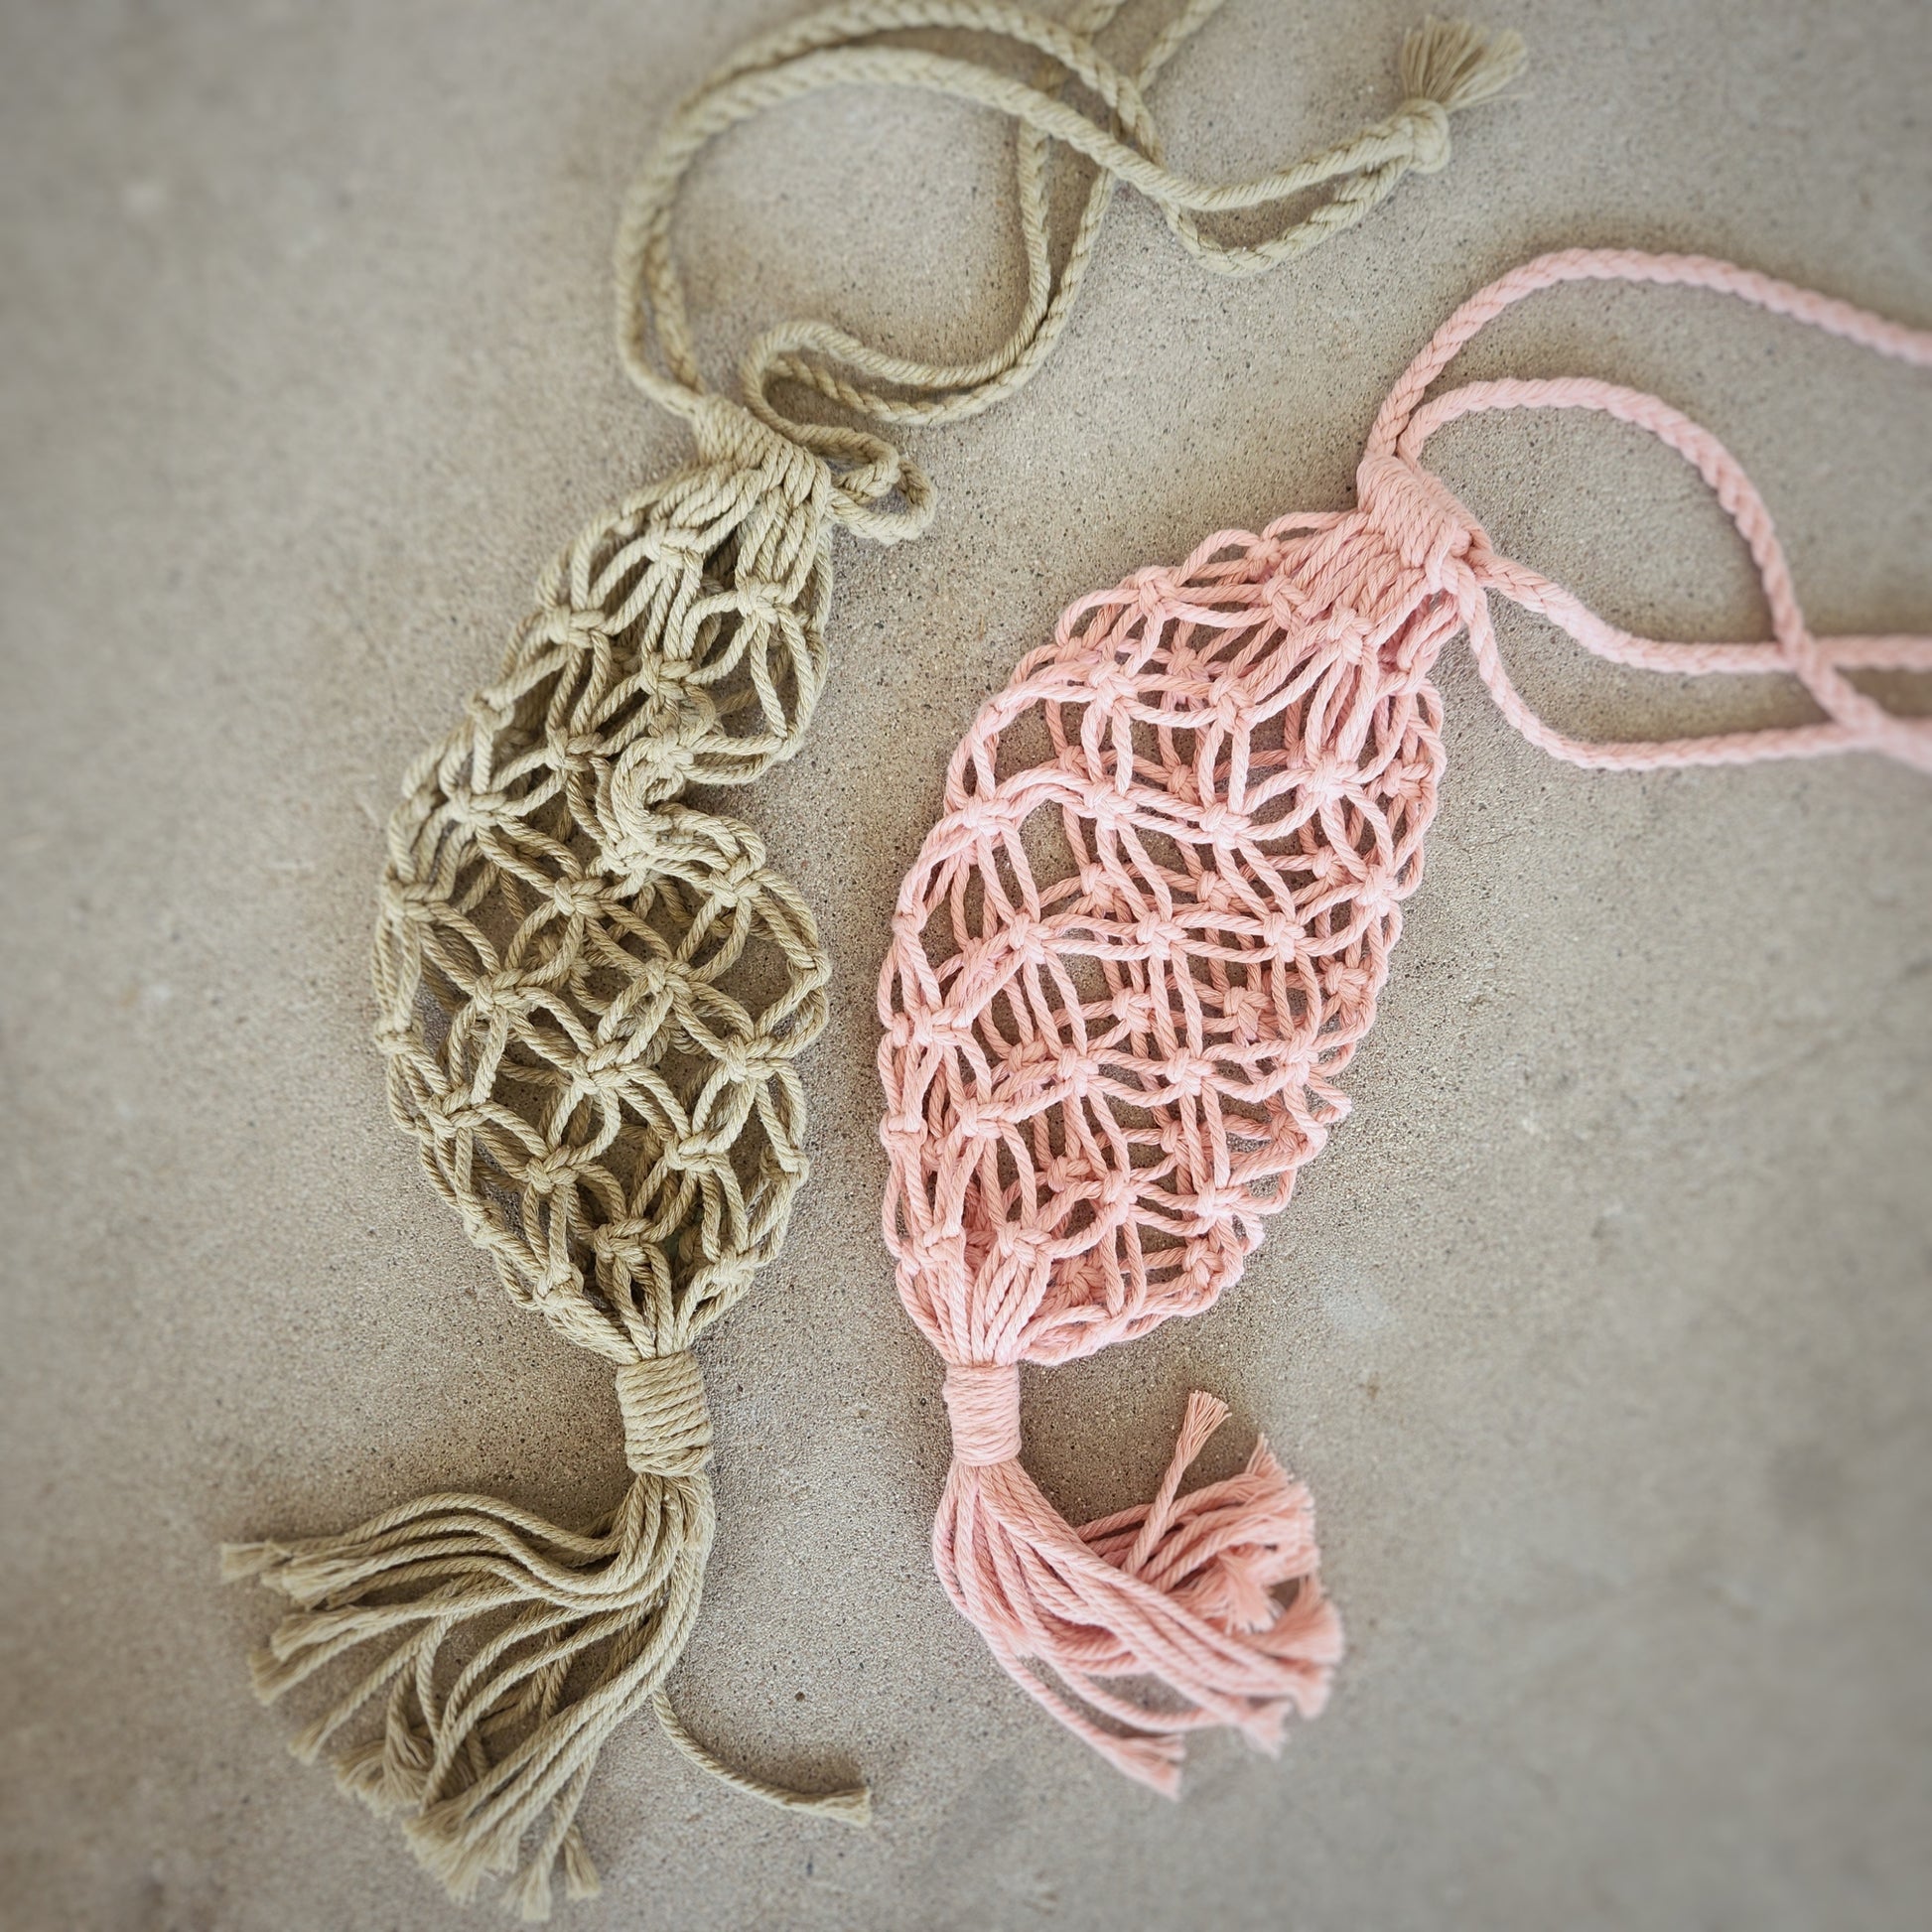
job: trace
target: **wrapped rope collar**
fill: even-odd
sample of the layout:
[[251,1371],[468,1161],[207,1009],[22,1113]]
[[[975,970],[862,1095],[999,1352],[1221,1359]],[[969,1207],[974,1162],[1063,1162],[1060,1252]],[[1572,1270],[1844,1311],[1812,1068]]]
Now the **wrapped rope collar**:
[[[1021,1466],[1020,1366],[1063,1363],[1205,1309],[1230,1285],[1348,1105],[1338,1081],[1374,1017],[1406,899],[1418,887],[1445,759],[1434,663],[1460,633],[1509,724],[1554,757],[1596,769],[1637,769],[1871,751],[1932,772],[1932,719],[1894,715],[1847,676],[1860,668],[1932,671],[1932,637],[1814,636],[1761,497],[1717,439],[1658,398],[1592,379],[1477,382],[1423,400],[1460,346],[1506,307],[1559,282],[1617,280],[1721,291],[1917,366],[1932,366],[1932,336],[1716,260],[1578,250],[1532,260],[1465,303],[1423,350],[1380,410],[1358,472],[1356,506],[1209,536],[1178,569],[1151,568],[1077,603],[981,715],[950,762],[943,815],[902,887],[881,985],[883,1140],[891,1164],[883,1226],[903,1304],[943,1361],[954,1455],[933,1533],[934,1564],[953,1600],[1022,1688],[1123,1771],[1173,1795],[1187,1732],[1222,1725],[1273,1751],[1289,1715],[1319,1712],[1341,1650],[1341,1624],[1319,1587],[1311,1501],[1261,1442],[1237,1476],[1180,1494],[1184,1473],[1229,1412],[1208,1394],[1190,1395],[1172,1460],[1152,1501],[1074,1529]],[[1486,410],[1595,410],[1650,432],[1696,467],[1747,541],[1772,615],[1770,643],[1694,643],[1634,637],[1494,548],[1475,517],[1421,463],[1428,438],[1446,423]],[[1795,678],[1824,715],[1812,725],[1648,743],[1587,744],[1547,725],[1517,695],[1498,650],[1489,603],[1498,596],[1549,618],[1600,657],[1679,674],[1771,673]],[[1126,1678],[1159,1686],[1158,1705],[1128,1695]]]
[[[360,1673],[295,1743],[379,1811],[399,1813],[417,1857],[461,1899],[497,1875],[527,1918],[545,1917],[557,1868],[574,1896],[596,1888],[575,1817],[604,1742],[646,1706],[678,1748],[728,1783],[776,1804],[863,1823],[865,1788],[802,1795],[728,1768],[688,1734],[663,1690],[695,1619],[715,1525],[711,1425],[693,1346],[777,1252],[805,1167],[798,1055],[825,1024],[828,961],[810,912],[750,827],[687,802],[689,788],[745,785],[796,751],[824,685],[833,531],[893,543],[919,532],[934,500],[924,474],[873,430],[800,418],[779,405],[792,389],[879,426],[959,421],[1024,385],[1061,334],[1116,180],[1154,200],[1188,252],[1224,273],[1256,273],[1349,226],[1411,172],[1444,165],[1449,111],[1493,93],[1520,66],[1521,46],[1432,24],[1409,40],[1397,114],[1338,149],[1248,184],[1197,184],[1167,169],[1142,90],[1219,0],[1184,7],[1130,77],[1092,48],[1118,0],[1086,5],[1068,28],[985,0],[861,0],[753,44],[673,119],[627,200],[617,247],[620,349],[637,386],[690,423],[697,461],[595,520],[546,573],[501,674],[410,770],[389,832],[373,966],[393,1114],[513,1300],[613,1366],[631,1485],[616,1507],[577,1532],[488,1496],[431,1495],[334,1536],[239,1546],[225,1562],[294,1601],[255,1667],[264,1700],[350,1655]],[[1019,124],[1016,176],[1029,293],[1007,342],[971,365],[929,364],[883,352],[822,322],[771,331],[745,357],[742,405],[705,389],[671,253],[671,216],[692,159],[724,130],[774,104],[851,84],[912,86],[988,106]],[[1054,141],[1091,163],[1094,177],[1057,269],[1048,229],[1047,158]],[[1261,244],[1229,247],[1204,232],[1202,215],[1271,206],[1326,185],[1328,196]],[[987,65],[882,39],[923,27],[968,30],[1045,69],[1042,86]],[[1071,85],[1099,102],[1093,114],[1061,97]]]

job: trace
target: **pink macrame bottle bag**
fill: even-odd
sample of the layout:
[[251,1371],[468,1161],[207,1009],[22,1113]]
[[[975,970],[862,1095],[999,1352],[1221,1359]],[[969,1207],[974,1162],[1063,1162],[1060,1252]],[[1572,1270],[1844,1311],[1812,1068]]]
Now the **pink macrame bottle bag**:
[[[1173,1794],[1187,1731],[1221,1725],[1278,1749],[1288,1714],[1316,1714],[1342,1650],[1340,1622],[1320,1589],[1310,1496],[1260,1442],[1239,1475],[1180,1493],[1181,1478],[1228,1410],[1195,1392],[1154,1500],[1074,1529],[1054,1510],[1020,1463],[1019,1367],[1068,1361],[1207,1308],[1231,1284],[1347,1104],[1337,1081],[1373,1020],[1405,898],[1417,889],[1444,761],[1435,661],[1459,632],[1508,722],[1547,753],[1583,766],[1631,769],[1871,751],[1932,772],[1932,719],[1896,716],[1850,682],[1851,669],[1932,670],[1932,637],[1812,636],[1761,497],[1719,442],[1659,399],[1588,378],[1477,382],[1423,401],[1456,351],[1505,307],[1558,282],[1604,280],[1674,284],[1725,293],[1918,366],[1932,364],[1932,336],[1720,261],[1617,251],[1568,251],[1532,260],[1463,304],[1405,373],[1378,415],[1357,475],[1357,506],[1210,536],[1177,570],[1151,569],[1078,602],[982,714],[950,762],[943,814],[902,887],[881,988],[885,1231],[903,1304],[943,1360],[954,1454],[933,1534],[935,1565],[953,1600],[1024,1689],[1125,1772]],[[1433,431],[1463,415],[1521,407],[1593,409],[1650,431],[1699,470],[1746,539],[1771,611],[1770,642],[1697,643],[1645,639],[1609,626],[1557,585],[1497,554],[1473,517],[1420,462]],[[1549,618],[1599,657],[1675,673],[1780,673],[1798,680],[1825,716],[1814,725],[1651,743],[1582,743],[1534,716],[1508,680],[1488,609],[1491,593]]]

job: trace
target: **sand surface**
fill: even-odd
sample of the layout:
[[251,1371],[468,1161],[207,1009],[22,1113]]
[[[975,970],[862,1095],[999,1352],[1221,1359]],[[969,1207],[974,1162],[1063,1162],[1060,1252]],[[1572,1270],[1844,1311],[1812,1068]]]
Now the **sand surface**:
[[[1208,1316],[1028,1386],[1029,1464],[1075,1521],[1149,1492],[1189,1386],[1216,1390],[1311,1482],[1352,1650],[1329,1712],[1271,1763],[1220,1737],[1196,1747],[1179,1809],[1124,1783],[1013,1691],[931,1577],[925,1537],[947,1456],[934,1362],[898,1310],[878,1236],[874,985],[895,889],[933,815],[945,758],[977,707],[1071,598],[1223,527],[1345,502],[1367,421],[1395,373],[1461,294],[1540,247],[1614,242],[1715,252],[1932,324],[1932,37],[1923,0],[1496,0],[1536,61],[1513,99],[1458,121],[1454,161],[1315,256],[1255,283],[1204,276],[1143,203],[1121,201],[1065,345],[1031,390],[983,420],[915,440],[943,494],[932,533],[890,553],[840,539],[832,684],[804,755],[737,802],[816,907],[836,959],[832,1026],[806,1065],[815,1171],[781,1260],[702,1351],[718,1421],[721,1539],[676,1696],[703,1734],[769,1774],[874,1781],[873,1831],[791,1821],[715,1789],[639,1723],[613,1747],[584,1817],[607,1890],[564,1922],[594,1928],[1905,1928],[1932,1892],[1932,787],[1874,759],[1686,775],[1593,776],[1553,763],[1507,731],[1459,649],[1444,659],[1450,775],[1381,1020],[1349,1079],[1356,1108],[1236,1291]],[[0,1347],[0,1922],[21,1932],[421,1932],[461,1922],[384,1826],[292,1759],[243,1676],[272,1604],[214,1580],[221,1539],[328,1529],[431,1487],[485,1487],[571,1520],[611,1500],[622,1473],[605,1373],[510,1309],[384,1115],[364,962],[380,828],[405,763],[492,669],[540,564],[609,499],[684,459],[682,433],[624,385],[609,341],[608,249],[621,190],[670,105],[778,4],[14,3],[0,16],[0,520],[4,1347]],[[815,312],[919,352],[975,353],[1017,301],[1004,133],[968,109],[849,94],[770,117],[707,162],[679,232],[716,375],[759,325]],[[1926,627],[1932,394],[1909,372],[1707,297],[1586,292],[1549,297],[1484,341],[1471,373],[1590,371],[1661,390],[1735,449],[1770,499],[1818,629]],[[1739,544],[1674,458],[1613,425],[1543,417],[1455,429],[1435,454],[1499,543],[1639,629],[1757,635],[1764,618]],[[1233,0],[1157,92],[1173,157],[1206,174],[1256,170],[1386,112],[1413,0],[1302,7]],[[1809,716],[1791,692],[1615,675],[1533,623],[1506,629],[1531,697],[1587,732],[1658,732]]]

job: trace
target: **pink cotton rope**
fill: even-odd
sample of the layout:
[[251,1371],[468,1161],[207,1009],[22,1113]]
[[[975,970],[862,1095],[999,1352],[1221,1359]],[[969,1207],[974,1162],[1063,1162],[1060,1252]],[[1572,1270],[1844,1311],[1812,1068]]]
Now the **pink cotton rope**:
[[[901,890],[881,987],[883,1137],[891,1167],[883,1223],[903,1304],[943,1360],[954,1456],[933,1532],[934,1564],[953,1600],[1024,1690],[1124,1771],[1173,1795],[1187,1731],[1222,1725],[1275,1751],[1289,1714],[1315,1715],[1342,1650],[1340,1622],[1319,1588],[1311,1499],[1260,1442],[1240,1475],[1180,1494],[1182,1476],[1229,1412],[1196,1391],[1154,1501],[1075,1529],[1021,1467],[1020,1365],[1065,1362],[1206,1308],[1231,1284],[1347,1105],[1336,1081],[1373,1020],[1405,898],[1418,887],[1444,759],[1434,662],[1460,631],[1506,720],[1535,746],[1581,766],[1635,769],[1871,751],[1932,771],[1932,719],[1896,716],[1850,682],[1853,669],[1932,670],[1932,636],[1813,637],[1761,497],[1724,446],[1659,398],[1588,378],[1479,382],[1422,401],[1461,345],[1508,306],[1555,284],[1587,279],[1673,284],[1726,293],[1911,364],[1932,365],[1932,336],[1720,261],[1620,251],[1563,251],[1528,262],[1461,306],[1412,364],[1379,412],[1357,475],[1357,507],[1212,535],[1176,570],[1151,569],[1078,602],[980,716],[950,763],[944,812]],[[1769,644],[1645,639],[1606,624],[1556,584],[1496,553],[1473,517],[1420,462],[1429,435],[1461,416],[1520,408],[1593,409],[1649,431],[1698,469],[1747,541],[1772,613]],[[1671,673],[1788,673],[1826,714],[1817,724],[1644,743],[1587,743],[1554,730],[1525,705],[1504,668],[1489,612],[1491,593],[1550,619],[1599,657]]]

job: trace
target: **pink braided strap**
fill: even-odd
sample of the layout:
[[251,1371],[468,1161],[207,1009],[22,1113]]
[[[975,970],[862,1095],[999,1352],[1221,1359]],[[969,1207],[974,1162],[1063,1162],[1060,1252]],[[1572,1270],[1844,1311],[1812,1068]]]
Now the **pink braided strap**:
[[[1190,1396],[1173,1460],[1152,1503],[1073,1529],[1020,1466],[1019,1365],[1067,1361],[1206,1308],[1232,1282],[1347,1105],[1338,1080],[1374,1017],[1405,900],[1419,883],[1444,760],[1434,662],[1460,631],[1506,719],[1531,742],[1576,764],[1623,769],[1871,751],[1932,770],[1932,720],[1894,715],[1848,681],[1855,668],[1932,669],[1932,637],[1812,637],[1761,497],[1718,441],[1657,398],[1588,379],[1476,383],[1422,401],[1457,349],[1502,309],[1545,286],[1586,278],[1672,283],[1729,293],[1910,363],[1932,365],[1932,337],[1718,261],[1575,250],[1528,262],[1458,309],[1396,386],[1368,439],[1353,511],[1288,516],[1261,533],[1217,532],[1176,570],[1148,570],[1078,602],[983,711],[950,762],[944,814],[902,886],[881,987],[885,1235],[905,1307],[944,1361],[955,1455],[934,1529],[934,1564],[952,1598],[1027,1692],[1127,1773],[1173,1794],[1186,1731],[1223,1725],[1274,1750],[1288,1715],[1317,1713],[1342,1647],[1339,1620],[1319,1589],[1309,1495],[1259,1443],[1240,1475],[1180,1494],[1182,1476],[1228,1412],[1209,1395]],[[1773,624],[1769,643],[1694,643],[1636,637],[1601,621],[1563,589],[1496,553],[1472,516],[1420,463],[1428,436],[1459,415],[1532,406],[1594,409],[1650,431],[1700,470],[1739,528],[1761,573]],[[1491,593],[1547,616],[1599,656],[1679,673],[1782,671],[1798,680],[1825,715],[1814,725],[1650,743],[1590,744],[1565,736],[1529,711],[1508,679],[1489,615]],[[1152,1679],[1155,1704],[1119,1687]]]

